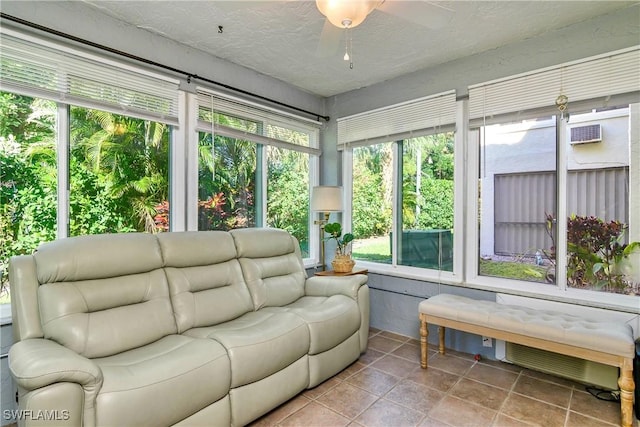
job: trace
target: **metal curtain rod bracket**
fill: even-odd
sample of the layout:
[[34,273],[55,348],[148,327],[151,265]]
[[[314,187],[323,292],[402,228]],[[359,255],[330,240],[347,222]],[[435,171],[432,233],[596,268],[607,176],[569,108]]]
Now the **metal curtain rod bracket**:
[[111,53],[149,65],[167,70],[185,76],[190,84],[192,79],[196,79],[245,95],[249,96],[318,118],[321,118],[328,122],[331,117],[322,115],[278,101],[241,89],[203,77],[199,76],[195,74],[147,59],[122,51],[84,39],[53,29],[1,12],[0,17],[19,24],[63,38]]

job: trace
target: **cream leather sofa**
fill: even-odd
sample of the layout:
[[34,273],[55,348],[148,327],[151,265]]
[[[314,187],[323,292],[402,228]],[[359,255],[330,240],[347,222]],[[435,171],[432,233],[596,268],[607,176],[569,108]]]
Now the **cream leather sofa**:
[[306,277],[297,240],[284,230],[266,229],[165,233],[154,235],[140,233],[82,236],[45,243],[31,256],[13,257],[10,262],[14,342],[9,354],[9,368],[19,390],[20,425],[140,426],[191,425],[224,426],[244,426],[304,390],[318,385],[357,360],[368,344],[369,292],[364,275],[341,277]]

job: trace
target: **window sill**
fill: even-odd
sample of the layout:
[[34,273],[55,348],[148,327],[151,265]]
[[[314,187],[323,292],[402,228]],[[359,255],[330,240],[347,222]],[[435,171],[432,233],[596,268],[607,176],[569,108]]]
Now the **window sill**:
[[369,262],[357,261],[355,268],[362,268],[366,269],[371,273],[386,275],[402,278],[431,282],[440,284],[463,285],[461,277],[449,271],[442,271],[406,266],[394,266],[386,264],[375,263]]
[[537,284],[535,283],[488,277],[478,276],[466,282],[464,286],[507,294],[529,297],[584,306],[618,311],[636,314],[640,314],[640,297],[636,296],[585,290],[570,288],[563,290],[554,285]]
[[444,284],[520,296],[553,301],[636,314],[640,314],[640,296],[634,296],[576,289],[561,290],[554,285],[548,285],[483,276],[478,276],[464,282],[461,277],[450,272],[432,270],[403,266],[394,266],[383,264],[358,261],[355,268],[366,268],[371,273],[440,284]]

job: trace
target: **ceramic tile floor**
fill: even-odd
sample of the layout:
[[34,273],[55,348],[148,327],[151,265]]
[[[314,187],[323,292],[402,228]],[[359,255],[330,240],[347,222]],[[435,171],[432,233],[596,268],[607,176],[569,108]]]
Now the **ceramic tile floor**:
[[[619,403],[595,399],[581,384],[503,363],[483,360],[476,362],[470,354],[450,352],[443,356],[438,354],[435,347],[429,347],[429,369],[423,371],[419,365],[419,344],[417,340],[384,331],[372,330],[367,353],[341,373],[312,389],[306,391],[251,424],[252,427],[274,426],[381,427],[425,426],[462,427],[500,426],[590,427],[619,425]],[[640,427],[640,423],[634,418],[635,426]]]

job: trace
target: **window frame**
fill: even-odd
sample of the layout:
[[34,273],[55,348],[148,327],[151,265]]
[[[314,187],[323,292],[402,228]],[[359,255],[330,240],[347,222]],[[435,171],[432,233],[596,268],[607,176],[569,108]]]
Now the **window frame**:
[[[468,135],[468,157],[466,186],[469,190],[467,194],[466,225],[467,234],[466,239],[467,261],[465,265],[466,286],[500,293],[539,298],[635,313],[640,312],[639,303],[640,297],[604,292],[573,288],[566,285],[567,249],[567,221],[557,221],[557,235],[556,244],[556,283],[552,285],[490,276],[479,275],[480,233],[479,228],[477,182],[480,170],[480,127],[472,129],[467,121],[465,131]],[[567,218],[567,195],[568,155],[567,150],[570,133],[569,124],[557,115],[557,139],[556,143],[557,167],[556,195],[557,201],[557,218]],[[640,204],[640,195],[629,191],[629,207]],[[628,221],[632,224],[634,219],[631,214]],[[635,239],[630,226],[630,238]],[[635,110],[640,108],[640,104],[636,104]],[[549,113],[554,113],[553,109],[548,109]],[[630,189],[632,187],[630,174]],[[630,114],[632,109],[630,104]]]
[[[187,80],[128,61],[110,57],[78,47],[71,47],[48,38],[3,27],[0,32],[4,44],[12,49],[2,58],[17,64],[29,63],[33,67],[39,66],[46,67],[46,58],[57,58],[61,55],[71,57],[76,65],[71,74],[61,70],[55,75],[59,90],[51,90],[42,81],[18,74],[8,76],[3,83],[4,91],[32,97],[53,100],[56,104],[57,196],[56,239],[69,237],[70,170],[70,108],[77,107],[102,110],[139,119],[162,122],[169,126],[169,173],[170,231],[197,230],[197,196],[198,176],[197,172],[198,122],[198,89],[213,91],[208,87],[197,88]],[[245,99],[227,95],[242,111],[254,109],[261,119],[268,118],[268,123],[308,134],[309,144],[296,145],[284,142],[278,146],[309,153],[309,195],[312,187],[319,184],[320,162],[320,122]],[[121,88],[129,93],[144,90],[147,95],[163,101],[163,105],[147,104],[137,104],[130,107],[119,100],[103,100],[97,94],[88,92],[75,96],[71,80],[72,74],[78,78],[97,79],[108,88]],[[305,266],[310,267],[319,263],[319,249],[318,226],[314,224],[313,212],[309,211],[308,220],[310,257],[304,259]],[[266,218],[267,161],[265,152],[260,165],[262,190],[258,194],[262,199],[262,211],[257,217]],[[27,52],[19,46],[24,46],[38,52],[46,52],[42,58],[27,56]],[[257,142],[259,148],[265,146],[265,140]],[[115,76],[110,76],[106,70],[114,70]],[[277,140],[271,138],[277,146]]]
[[[552,285],[479,275],[478,270],[480,248],[478,220],[478,203],[477,182],[480,166],[479,128],[471,129],[469,97],[460,97],[456,103],[456,125],[454,153],[454,257],[454,269],[452,273],[416,267],[396,265],[396,238],[392,242],[392,265],[365,261],[356,261],[359,267],[366,268],[373,273],[440,284],[446,284],[507,294],[537,298],[639,314],[639,296],[634,296],[566,287],[566,262],[567,238],[557,239],[558,253],[556,282],[563,285]],[[569,126],[565,120],[558,119],[557,134],[557,217],[567,217],[567,173]],[[353,163],[353,146],[345,144],[342,154],[342,181],[345,187],[344,200],[348,208],[343,215],[344,229],[351,232],[352,215]],[[634,207],[640,206],[640,194],[629,191],[629,238],[633,241],[640,240],[640,212],[634,212]],[[398,146],[394,142],[393,209],[393,232],[399,229],[396,216],[399,178],[397,172]],[[629,188],[640,183],[640,164],[629,163]],[[631,126],[631,154],[640,152],[640,138],[637,129]],[[640,117],[640,103],[629,103],[629,119],[632,123]],[[558,236],[566,236],[567,226],[566,221],[559,221],[557,229]],[[550,117],[558,112],[553,106],[528,113],[539,114],[546,111]],[[589,99],[575,104],[576,109],[582,109],[592,103]],[[639,267],[640,254],[634,254],[633,266]],[[623,102],[634,98],[625,95],[614,98]],[[522,112],[514,112],[513,116],[522,117]]]
[[[467,234],[465,242],[466,248],[465,282],[468,286],[493,291],[613,309],[640,314],[639,296],[634,296],[566,287],[567,221],[557,221],[556,255],[556,284],[552,286],[530,282],[479,275],[478,267],[480,252],[478,221],[478,197],[477,182],[480,164],[479,129],[482,125],[504,122],[506,118],[522,120],[531,117],[539,117],[544,114],[558,117],[556,129],[556,178],[557,218],[567,218],[568,142],[570,131],[558,108],[549,101],[562,94],[569,98],[568,112],[580,112],[603,107],[629,105],[630,123],[634,123],[631,111],[637,110],[639,88],[635,77],[640,69],[640,45],[628,48],[470,86],[468,90],[471,98],[468,119],[458,124],[469,139],[467,146],[466,209],[465,218]],[[640,195],[629,191],[629,239],[640,240],[638,219],[640,215],[633,216],[634,206],[640,206]],[[640,183],[640,174],[632,164],[634,156],[630,156],[629,189]],[[638,135],[632,135],[635,127],[630,125],[630,151],[640,152]],[[636,254],[633,263],[636,269],[640,268],[640,255]],[[640,274],[635,270],[634,275],[637,279]]]
[[[397,238],[392,239],[391,244],[392,259],[390,264],[386,264],[367,261],[356,260],[359,267],[365,268],[374,273],[432,282],[459,285],[463,284],[463,268],[464,246],[463,237],[464,218],[463,214],[464,188],[464,146],[465,140],[459,132],[454,132],[454,182],[453,271],[448,271],[411,266],[401,265],[397,263]],[[353,146],[346,147],[342,152],[342,181],[345,187],[344,196],[345,206],[349,207],[343,214],[343,227],[346,232],[352,232],[353,174]],[[402,230],[402,224],[399,223],[398,206],[402,183],[402,179],[399,175],[399,164],[402,160],[401,144],[393,140],[392,145],[393,166],[392,223],[392,234],[397,237]],[[456,118],[463,117],[465,111],[457,104],[456,109]],[[430,133],[414,134],[415,137],[427,135]],[[440,133],[434,131],[429,134]]]
[[[312,120],[304,119],[288,114],[280,113],[276,110],[271,111],[265,108],[260,108],[249,102],[244,105],[240,99],[231,97],[230,102],[236,103],[241,110],[242,117],[260,124],[259,128],[262,134],[242,133],[242,138],[256,144],[257,156],[257,170],[260,175],[256,177],[256,184],[261,187],[256,189],[256,194],[260,199],[257,203],[260,210],[256,212],[256,219],[263,222],[255,224],[259,227],[264,227],[267,216],[268,157],[266,147],[270,145],[304,153],[309,155],[309,185],[308,190],[310,195],[313,187],[319,185],[320,157],[320,123]],[[199,119],[199,109],[201,105],[201,96],[208,95],[224,98],[229,97],[199,86],[198,92],[187,94],[187,116],[190,120],[188,127],[187,146],[187,193],[185,211],[187,219],[186,229],[192,231],[198,230],[198,136],[199,132],[215,133],[217,124]],[[309,239],[309,257],[303,258],[304,268],[311,268],[320,264],[320,253],[319,226],[314,223],[314,213],[309,209],[308,221]],[[267,134],[270,125],[282,127],[309,135],[309,146],[299,145],[272,139]],[[225,114],[225,110],[217,110],[214,103],[214,111]],[[237,112],[227,114],[238,118]],[[240,137],[235,135],[231,137]]]

